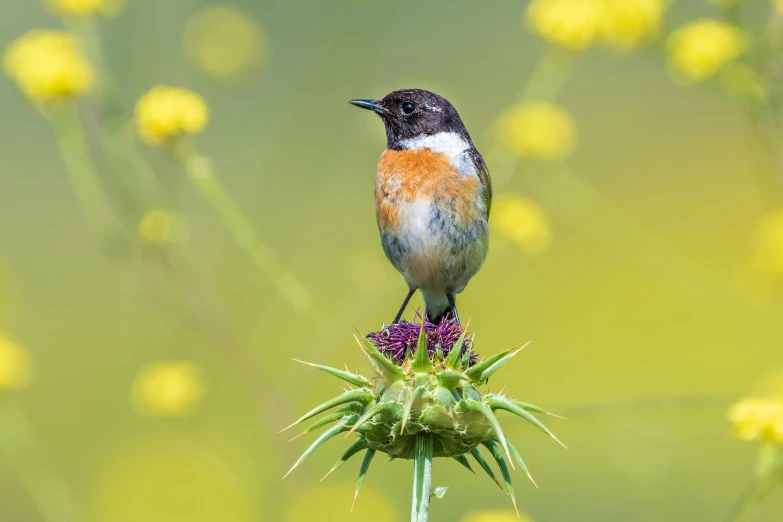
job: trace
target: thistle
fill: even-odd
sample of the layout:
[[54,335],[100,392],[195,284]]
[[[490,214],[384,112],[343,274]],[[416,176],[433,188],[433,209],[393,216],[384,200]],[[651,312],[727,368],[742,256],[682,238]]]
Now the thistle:
[[452,458],[472,472],[469,456],[503,489],[488,461],[478,448],[483,445],[497,465],[507,492],[516,510],[517,506],[509,469],[517,466],[533,480],[516,447],[504,434],[496,415],[498,409],[520,416],[563,445],[534,414],[554,415],[538,407],[498,394],[481,392],[482,385],[526,345],[522,345],[479,361],[472,350],[472,338],[466,336],[467,330],[452,320],[446,318],[438,325],[422,320],[420,325],[404,322],[386,327],[365,337],[357,331],[355,337],[374,371],[372,379],[348,371],[304,362],[352,385],[341,394],[313,408],[283,431],[337,407],[337,411],[319,419],[292,440],[329,426],[301,456],[286,476],[326,441],[342,433],[359,436],[328,472],[324,479],[355,455],[364,452],[354,497],[354,504],[374,456],[379,452],[387,454],[391,459],[409,459],[415,461],[411,522],[427,522],[430,497],[442,497],[446,488],[431,488],[433,458]]

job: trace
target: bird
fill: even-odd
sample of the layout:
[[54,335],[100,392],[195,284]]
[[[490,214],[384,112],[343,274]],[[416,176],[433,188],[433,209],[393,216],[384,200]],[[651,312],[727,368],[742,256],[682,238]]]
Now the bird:
[[413,294],[420,289],[425,305],[425,316],[428,321],[438,324],[449,315],[459,324],[456,297],[481,268],[488,254],[489,234],[488,223],[492,198],[491,178],[484,159],[476,148],[456,109],[447,99],[433,92],[421,89],[403,89],[394,91],[379,99],[353,99],[350,104],[372,111],[379,115],[385,127],[387,143],[378,163],[375,187],[375,210],[383,251],[391,263],[403,276],[408,286],[408,292],[393,322],[398,324]]

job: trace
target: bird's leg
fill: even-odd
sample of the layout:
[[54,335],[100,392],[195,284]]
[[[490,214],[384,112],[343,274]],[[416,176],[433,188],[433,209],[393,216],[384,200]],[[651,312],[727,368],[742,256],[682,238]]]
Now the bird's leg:
[[392,323],[395,324],[399,322],[409,302],[416,290],[416,288],[410,288],[399,310]]
[[460,325],[460,322],[456,306],[454,294],[447,294],[447,297],[451,313],[454,320],[456,321],[457,325]]

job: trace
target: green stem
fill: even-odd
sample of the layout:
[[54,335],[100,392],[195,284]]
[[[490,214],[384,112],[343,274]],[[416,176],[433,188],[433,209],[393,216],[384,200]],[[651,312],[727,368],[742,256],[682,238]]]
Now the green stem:
[[48,522],[76,522],[82,519],[65,481],[48,466],[37,446],[28,418],[18,404],[11,402],[9,397],[4,397],[0,407],[0,454],[7,460],[24,486],[42,519]]
[[415,445],[414,472],[412,503],[411,522],[427,522],[431,492],[432,472],[433,437],[430,433],[422,433],[416,436]]
[[256,265],[281,294],[293,307],[296,311],[320,324],[324,319],[315,307],[313,299],[306,287],[276,257],[270,247],[260,240],[248,219],[215,174],[210,160],[200,154],[191,141],[183,140],[176,143],[175,148],[176,157],[193,184],[216,212],[237,243],[251,258]]
[[520,95],[520,101],[536,100],[547,101],[552,101],[556,100],[572,71],[576,56],[571,52],[556,46],[549,46],[541,55],[532,73]]
[[753,482],[740,496],[734,504],[724,519],[725,522],[743,522],[754,518],[759,507],[766,498],[775,488],[780,479],[777,477],[769,477],[765,479],[759,479]]
[[99,238],[113,222],[113,215],[107,204],[98,172],[94,165],[89,147],[86,140],[83,127],[76,108],[71,102],[55,108],[47,114],[54,128],[56,139],[73,189],[94,232]]
[[82,40],[87,54],[98,72],[98,81],[91,98],[95,101],[97,124],[101,141],[113,166],[115,188],[121,198],[132,207],[132,219],[138,219],[139,213],[152,207],[166,206],[170,203],[153,169],[138,149],[136,142],[136,135],[134,126],[128,123],[124,102],[119,96],[117,84],[106,65],[106,60],[102,49],[100,32],[94,18],[66,19],[66,27]]

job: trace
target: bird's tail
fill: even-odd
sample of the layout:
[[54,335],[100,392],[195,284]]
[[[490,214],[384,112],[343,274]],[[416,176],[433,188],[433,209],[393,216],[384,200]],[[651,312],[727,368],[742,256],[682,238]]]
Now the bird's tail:
[[450,307],[448,299],[445,293],[429,293],[425,291],[422,291],[422,295],[424,300],[427,320],[437,325],[450,311]]

